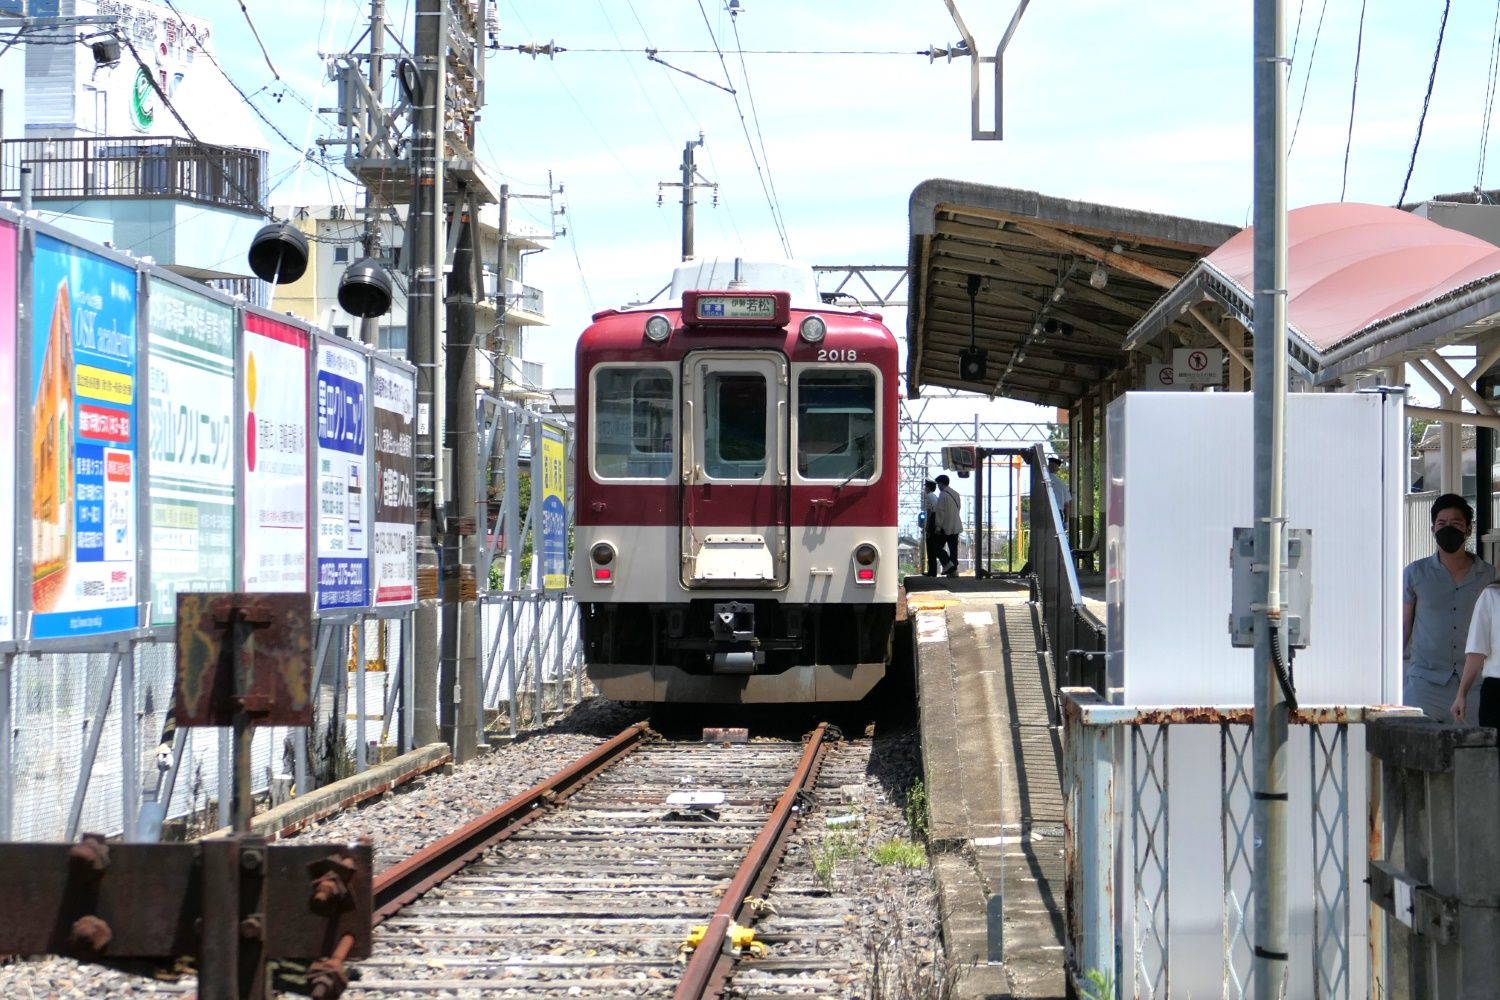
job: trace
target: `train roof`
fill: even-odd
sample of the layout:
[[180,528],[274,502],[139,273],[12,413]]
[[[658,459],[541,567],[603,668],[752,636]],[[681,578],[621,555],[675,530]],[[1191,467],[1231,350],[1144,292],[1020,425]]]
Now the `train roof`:
[[755,260],[716,257],[684,261],[674,268],[670,285],[666,289],[666,302],[659,297],[648,302],[631,303],[607,312],[659,311],[664,308],[680,308],[684,291],[698,290],[730,291],[738,289],[749,291],[788,291],[792,309],[865,313],[869,311],[857,306],[825,303],[817,290],[815,274],[811,265],[792,260]]

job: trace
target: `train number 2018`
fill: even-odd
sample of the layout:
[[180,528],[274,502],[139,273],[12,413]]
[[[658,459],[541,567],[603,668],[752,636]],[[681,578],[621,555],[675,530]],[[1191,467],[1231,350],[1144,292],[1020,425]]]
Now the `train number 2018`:
[[818,349],[817,356],[817,361],[842,362],[857,362],[857,352],[853,349]]

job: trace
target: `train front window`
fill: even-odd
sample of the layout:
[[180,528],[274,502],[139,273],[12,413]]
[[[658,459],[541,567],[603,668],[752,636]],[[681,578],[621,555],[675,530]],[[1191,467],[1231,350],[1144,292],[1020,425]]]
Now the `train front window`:
[[660,479],[673,474],[674,433],[673,378],[669,369],[653,367],[598,368],[594,376],[594,467],[596,477],[602,479]]
[[767,397],[766,380],[762,375],[739,372],[709,372],[705,382],[706,413],[704,470],[710,477],[718,479],[759,479],[765,474],[767,451],[766,427],[767,421]]
[[801,373],[798,380],[797,427],[797,466],[799,475],[805,479],[840,480],[873,478],[877,472],[879,451],[876,418],[876,374],[865,370],[810,370]]

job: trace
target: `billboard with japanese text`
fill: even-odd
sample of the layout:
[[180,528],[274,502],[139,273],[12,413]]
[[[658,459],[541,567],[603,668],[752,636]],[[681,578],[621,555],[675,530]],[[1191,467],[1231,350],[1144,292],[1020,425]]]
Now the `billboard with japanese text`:
[[134,268],[90,252],[45,233],[37,233],[32,261],[30,336],[31,360],[26,392],[31,432],[31,576],[32,636],[39,639],[93,635],[135,628],[138,624],[137,547],[137,274]]
[[[18,229],[12,224],[0,222],[0,386],[13,387],[16,383],[17,333],[17,259]],[[6,391],[0,401],[0,496],[15,496],[16,456],[15,451],[16,401],[14,392]],[[0,567],[0,642],[15,638],[15,565],[13,559],[8,567]],[[0,552],[15,553],[15,522],[13,518],[0,518]]]
[[565,590],[568,584],[567,519],[564,496],[566,484],[566,442],[561,431],[549,425],[543,425],[542,446],[542,501],[541,505],[542,525],[542,577],[544,590]]
[[311,336],[303,329],[247,311],[240,351],[240,390],[243,419],[241,531],[241,574],[244,590],[263,592],[300,592],[308,589],[308,355]]
[[190,591],[229,591],[235,589],[234,503],[236,438],[234,424],[235,325],[233,307],[152,275],[147,286],[149,504],[151,624],[170,624],[175,618],[175,594]]
[[403,606],[416,602],[415,551],[416,512],[414,499],[415,373],[376,358],[372,361],[373,441],[375,495],[372,557],[371,604],[377,607]]
[[368,607],[370,534],[366,492],[370,476],[367,442],[367,361],[362,352],[322,340],[316,347],[314,416],[317,448],[315,477],[316,505],[316,606],[319,611]]

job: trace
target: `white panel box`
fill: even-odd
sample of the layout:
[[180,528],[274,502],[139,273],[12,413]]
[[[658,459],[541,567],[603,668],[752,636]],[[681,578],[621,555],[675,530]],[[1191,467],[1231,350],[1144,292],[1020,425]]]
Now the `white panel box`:
[[[1132,705],[1244,705],[1252,703],[1252,650],[1232,647],[1227,625],[1231,606],[1231,552],[1233,529],[1253,525],[1253,399],[1249,393],[1135,393],[1118,398],[1108,407],[1106,577],[1110,684]],[[1400,617],[1400,505],[1403,497],[1404,403],[1401,395],[1293,393],[1286,400],[1286,509],[1289,528],[1309,529],[1316,542],[1312,573],[1311,644],[1294,658],[1296,685],[1301,704],[1391,704],[1401,702]]]

